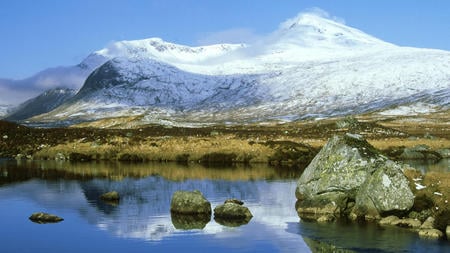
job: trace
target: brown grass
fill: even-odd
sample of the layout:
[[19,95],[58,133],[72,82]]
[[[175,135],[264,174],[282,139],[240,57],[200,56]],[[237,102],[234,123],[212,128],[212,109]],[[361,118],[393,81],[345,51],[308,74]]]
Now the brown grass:
[[226,136],[208,137],[199,138],[195,137],[149,137],[136,143],[129,138],[125,137],[115,137],[108,140],[108,144],[98,145],[94,142],[88,142],[78,141],[61,144],[51,147],[45,147],[34,154],[34,158],[39,159],[54,159],[58,153],[63,154],[66,158],[73,152],[89,155],[94,159],[103,160],[114,160],[125,154],[131,154],[139,157],[147,161],[176,161],[178,156],[188,154],[188,161],[199,161],[206,154],[215,153],[236,154],[235,162],[263,163],[267,163],[269,156],[273,154],[274,150],[261,143],[250,143],[246,140],[239,139],[231,135],[224,135]]
[[380,150],[384,150],[388,149],[392,147],[399,147],[403,146],[408,147],[412,147],[423,144],[428,146],[433,150],[445,148],[450,148],[450,140],[443,138],[429,139],[421,138],[417,139],[399,138],[393,137],[395,138],[391,138],[387,138],[379,139],[369,139],[368,142],[376,148]]

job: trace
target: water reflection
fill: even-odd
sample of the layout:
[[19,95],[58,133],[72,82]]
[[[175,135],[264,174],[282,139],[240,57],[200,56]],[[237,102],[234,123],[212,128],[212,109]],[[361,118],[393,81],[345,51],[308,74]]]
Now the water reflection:
[[87,163],[83,162],[50,161],[10,160],[0,160],[0,184],[17,181],[23,181],[32,178],[59,179],[87,180],[100,178],[114,180],[122,180],[128,178],[140,178],[158,175],[173,181],[181,181],[189,179],[215,179],[235,181],[238,180],[254,180],[263,179],[272,180],[298,178],[303,170],[295,168],[276,168],[270,167],[264,164],[248,165],[242,165],[238,164],[233,167],[225,168],[208,168],[196,163],[189,164],[188,166],[174,163],[133,163],[101,161]]
[[177,229],[187,230],[198,229],[204,229],[208,222],[209,223],[211,219],[211,215],[209,214],[201,214],[191,215],[181,214],[171,213],[171,219],[173,226]]
[[[73,164],[69,163],[47,163],[25,162],[20,166],[11,161],[0,163],[1,176],[0,183],[0,206],[8,208],[0,209],[0,215],[18,212],[50,211],[66,219],[60,225],[62,230],[70,230],[71,241],[82,240],[92,228],[97,229],[93,233],[97,243],[113,245],[110,251],[119,251],[128,247],[129,239],[147,243],[137,250],[141,252],[191,249],[194,243],[209,251],[268,252],[321,252],[321,249],[348,249],[359,252],[364,252],[368,250],[380,252],[399,252],[406,251],[419,252],[415,248],[431,252],[449,249],[444,245],[419,240],[416,235],[405,230],[383,230],[376,227],[364,227],[348,224],[322,224],[300,222],[294,207],[295,197],[296,178],[285,178],[283,173],[271,168],[242,168],[249,174],[238,173],[237,168],[223,169],[211,169],[192,167],[178,167],[173,164],[161,164],[159,170],[155,164],[133,164],[127,169],[126,164],[98,163]],[[170,198],[176,190],[200,190],[211,203],[213,208],[231,197],[243,200],[254,216],[251,221],[245,224],[226,223],[206,217],[195,219],[170,215]],[[26,223],[14,227],[17,229],[0,232],[0,236],[13,236],[17,238],[32,238],[37,230]],[[102,194],[111,191],[118,191],[122,198],[116,206],[99,199]],[[61,247],[61,251],[68,252],[82,251],[71,243]],[[40,240],[33,243],[34,252],[44,251],[48,245],[40,245]],[[18,245],[8,244],[9,240],[3,240],[7,249],[17,250]],[[43,237],[50,236],[54,227],[45,232],[39,231]],[[114,237],[100,237],[98,230]],[[5,228],[5,218],[0,226]],[[23,208],[30,205],[35,208]],[[89,227],[82,227],[85,222]]]
[[407,164],[408,164],[412,167],[415,168],[423,173],[432,172],[430,171],[441,172],[450,172],[450,158],[445,158],[438,161],[438,162],[430,160],[410,160],[402,161]]

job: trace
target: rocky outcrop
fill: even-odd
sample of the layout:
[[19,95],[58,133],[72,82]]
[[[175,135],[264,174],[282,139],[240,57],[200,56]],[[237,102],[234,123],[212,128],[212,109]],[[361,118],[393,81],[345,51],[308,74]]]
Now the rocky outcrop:
[[193,215],[194,214],[211,214],[211,205],[209,201],[204,197],[200,191],[194,190],[196,191],[176,191],[172,197],[170,210],[172,213],[183,214]]
[[296,192],[297,201],[296,207],[300,217],[304,219],[312,219],[331,220],[330,215],[337,217],[349,215],[353,218],[379,218],[383,215],[391,213],[404,212],[410,209],[414,202],[414,197],[408,185],[408,181],[402,172],[401,166],[383,156],[360,135],[352,134],[347,134],[343,136],[334,136],[321,150],[306,169],[298,181]]
[[47,223],[55,223],[63,221],[63,218],[59,217],[55,215],[41,212],[37,212],[39,213],[34,213],[28,218],[32,221],[36,223],[44,224]]

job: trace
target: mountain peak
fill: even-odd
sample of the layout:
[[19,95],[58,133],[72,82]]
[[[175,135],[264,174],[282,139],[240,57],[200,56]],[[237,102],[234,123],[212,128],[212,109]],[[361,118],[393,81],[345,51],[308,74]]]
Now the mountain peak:
[[297,41],[299,45],[309,47],[352,47],[373,45],[392,46],[392,44],[385,42],[363,32],[355,28],[348,26],[325,13],[309,12],[307,13],[301,13],[294,17],[282,23],[276,33],[280,36],[280,40],[291,42],[291,43]]

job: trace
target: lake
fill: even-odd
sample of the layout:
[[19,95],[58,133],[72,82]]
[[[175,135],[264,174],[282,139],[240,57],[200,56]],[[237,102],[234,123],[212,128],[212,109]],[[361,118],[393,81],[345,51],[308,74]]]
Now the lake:
[[[450,252],[450,243],[443,241],[432,241],[420,239],[417,234],[400,228],[382,228],[373,224],[336,223],[332,224],[319,224],[300,221],[294,207],[296,181],[301,174],[301,170],[276,169],[263,165],[248,167],[206,168],[196,164],[187,166],[168,163],[140,163],[136,164],[107,162],[72,163],[68,162],[0,160],[0,252],[199,252],[409,252]],[[169,210],[172,193],[178,190],[190,190],[199,189],[211,203],[213,208],[228,198],[242,199],[254,216],[248,224],[229,226],[222,225],[214,220],[193,224],[194,229],[189,229],[189,221],[172,220]],[[31,222],[28,218],[31,214],[40,211],[47,212],[63,217],[64,221],[53,224],[39,224]],[[100,194],[114,190],[118,191],[122,197],[119,204],[105,203],[99,199]]]

